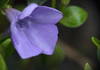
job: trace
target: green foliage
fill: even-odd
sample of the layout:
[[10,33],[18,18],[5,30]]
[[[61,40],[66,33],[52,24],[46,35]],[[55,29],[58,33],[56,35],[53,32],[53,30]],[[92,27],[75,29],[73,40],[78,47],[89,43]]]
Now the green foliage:
[[4,36],[1,34],[0,35],[0,44],[2,44],[5,40],[9,38],[9,36],[2,37]]
[[7,70],[7,69],[4,59],[0,53],[0,70]]
[[10,0],[0,0],[0,8],[4,8],[5,6],[9,1]]
[[[3,46],[8,46],[8,42],[9,44],[8,39],[7,37],[3,39],[1,39],[2,37],[0,34],[0,70],[7,70],[5,62],[3,57],[5,57],[6,50],[3,49],[6,49],[2,46],[5,45]],[[9,50],[8,47],[7,49]],[[7,53],[8,53],[8,52],[7,51]],[[9,56],[9,55],[8,54],[8,56]]]
[[47,0],[27,0],[29,4],[32,3],[36,3],[40,5],[44,4]]
[[[11,54],[15,51],[14,50],[12,46],[11,39],[10,40],[9,36],[6,37],[2,39],[0,39],[0,51],[3,55],[5,58],[6,58],[11,55],[13,55]],[[2,38],[1,35],[0,38]]]
[[62,24],[67,27],[74,28],[81,26],[86,20],[87,19],[87,15],[88,15],[86,11],[79,7],[75,6],[68,6],[70,7],[65,8],[67,7],[62,7],[61,11],[63,12],[64,16],[65,17],[61,20],[61,24]]
[[95,37],[90,38],[92,39],[93,44],[95,44],[97,48],[97,57],[100,62],[100,40],[99,40]]
[[100,48],[100,39],[99,41],[96,37],[92,37],[91,39],[93,43],[98,47],[96,48]]
[[4,49],[5,53],[5,57],[11,56],[13,54],[14,50],[13,45],[12,47],[11,39],[9,38],[5,40],[1,45]]
[[71,0],[61,0],[62,4],[64,5],[68,5],[69,4]]
[[87,63],[86,62],[84,69],[85,70],[92,70],[91,66]]

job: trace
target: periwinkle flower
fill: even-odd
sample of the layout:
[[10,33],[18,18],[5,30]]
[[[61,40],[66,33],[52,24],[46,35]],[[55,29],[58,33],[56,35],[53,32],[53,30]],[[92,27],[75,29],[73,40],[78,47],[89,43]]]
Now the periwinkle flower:
[[58,37],[58,30],[55,24],[62,18],[62,13],[59,11],[53,8],[52,8],[45,6],[37,6],[39,5],[32,3],[34,4],[31,4],[22,11],[22,12],[13,8],[10,8],[6,9],[6,14],[11,23],[10,29],[11,33],[11,38],[15,47],[17,51],[21,57],[22,58],[24,59],[29,58],[33,56],[36,56],[40,54],[52,55],[54,51],[55,47]]

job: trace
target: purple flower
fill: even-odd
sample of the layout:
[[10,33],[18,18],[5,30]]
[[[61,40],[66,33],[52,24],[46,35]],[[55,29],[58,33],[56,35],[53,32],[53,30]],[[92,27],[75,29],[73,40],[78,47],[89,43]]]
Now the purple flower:
[[36,4],[30,4],[29,6],[25,8],[22,12],[18,10],[11,8],[6,9],[6,14],[11,23],[10,29],[11,33],[11,38],[15,47],[17,51],[21,57],[22,58],[24,59],[29,58],[33,56],[36,56],[40,54],[52,55],[55,48],[56,43],[58,38],[58,30],[55,24],[62,18],[62,13],[59,11],[53,8],[52,8],[45,6],[39,6]]

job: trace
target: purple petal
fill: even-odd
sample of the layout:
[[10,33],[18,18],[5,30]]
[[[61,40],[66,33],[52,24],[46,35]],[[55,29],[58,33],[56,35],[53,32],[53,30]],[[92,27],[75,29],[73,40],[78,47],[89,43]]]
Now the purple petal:
[[56,24],[58,21],[59,23],[59,21],[63,16],[61,12],[53,8],[48,7],[44,6],[39,6],[31,13],[30,17],[37,23],[42,23],[49,24],[53,23],[51,24]]
[[30,5],[26,8],[25,8],[23,12],[17,11],[19,10],[11,9],[7,9],[7,13],[6,13],[8,17],[12,24],[11,25],[11,37],[13,41],[13,43],[16,49],[20,56],[24,59],[29,58],[33,56],[36,56],[42,53],[44,54],[51,55],[53,52],[54,51],[58,36],[58,30],[56,26],[53,24],[56,24],[62,17],[62,13],[59,11],[55,9],[44,6],[39,6],[36,4],[32,4]]
[[21,16],[20,15],[19,19],[23,19],[31,14],[38,6],[37,4],[33,3],[31,4],[23,10]]
[[17,10],[12,8],[8,8],[7,10],[6,8],[6,15],[11,23],[14,22],[16,22],[18,17],[21,13],[21,12]]
[[56,26],[54,25],[48,24],[42,25],[44,24],[34,24],[36,23],[32,24],[30,23],[28,27],[29,28],[25,30],[28,35],[31,39],[33,42],[34,40],[35,45],[36,43],[38,48],[39,47],[42,51],[44,55],[45,54],[49,55],[53,54],[53,52],[55,48],[56,43],[58,38],[58,31]]
[[52,54],[55,48],[56,42],[57,42],[58,32],[57,27],[55,25],[47,24],[43,25],[43,24],[32,23],[32,22],[27,20],[26,18],[25,20],[19,21],[16,25],[12,25],[11,30],[12,34],[12,38],[16,49],[19,53],[22,58],[27,58],[33,56],[35,56],[41,53],[45,54],[50,55]]
[[14,45],[17,51],[21,57],[22,58],[24,59],[29,58],[33,56],[36,56],[40,54],[41,53],[41,49],[38,48],[37,44],[35,44],[34,40],[30,39],[27,33],[24,29],[19,27],[18,24],[20,23],[13,23],[15,24],[11,24],[11,35],[13,42]]

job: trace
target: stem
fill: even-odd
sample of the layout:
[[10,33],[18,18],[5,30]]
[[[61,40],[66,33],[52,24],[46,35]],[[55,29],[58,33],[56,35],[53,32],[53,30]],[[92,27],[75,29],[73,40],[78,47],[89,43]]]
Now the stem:
[[53,8],[56,8],[56,0],[52,0],[52,4],[51,2]]

